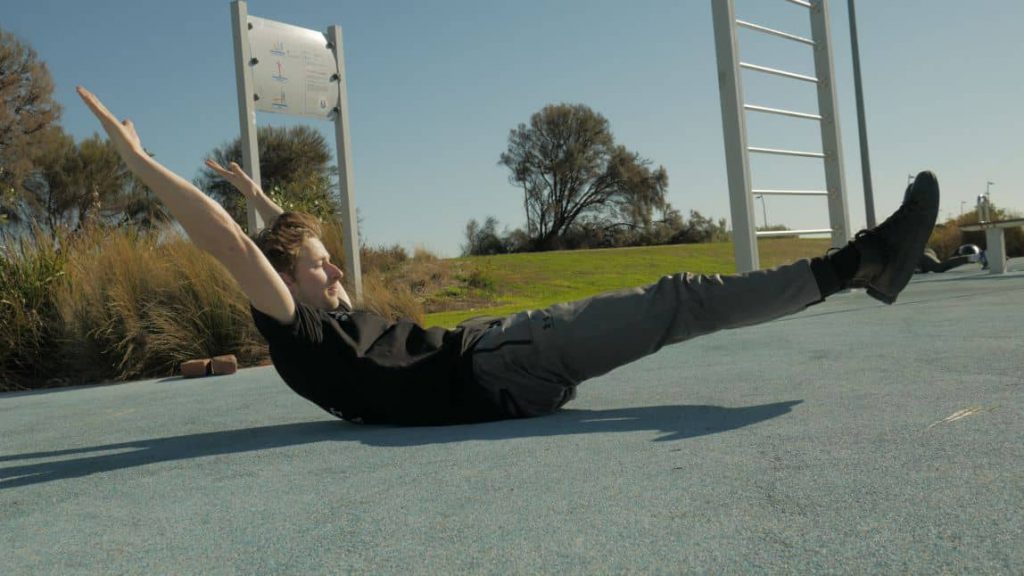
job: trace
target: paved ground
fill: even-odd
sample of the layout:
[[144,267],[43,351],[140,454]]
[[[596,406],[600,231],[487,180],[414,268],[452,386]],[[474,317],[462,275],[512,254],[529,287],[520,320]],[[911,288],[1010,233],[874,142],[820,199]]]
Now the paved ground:
[[290,392],[271,369],[246,369],[233,376],[189,381],[171,379],[0,396],[0,574],[91,573],[326,573],[448,574],[453,573],[1024,573],[1024,261],[1015,260],[1006,276],[990,277],[973,266],[916,279],[894,307],[884,307],[860,293],[841,295],[788,319],[683,343],[584,385],[569,410],[553,417],[470,426],[411,429],[354,426],[335,420]]

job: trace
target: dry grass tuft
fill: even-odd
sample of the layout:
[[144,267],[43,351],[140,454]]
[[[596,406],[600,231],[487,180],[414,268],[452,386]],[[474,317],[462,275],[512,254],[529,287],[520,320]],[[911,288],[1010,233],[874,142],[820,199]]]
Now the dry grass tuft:
[[[400,245],[379,248],[361,247],[360,258],[363,276],[363,301],[357,304],[356,308],[369,310],[393,320],[404,316],[420,322],[424,316],[424,310],[420,299],[410,285],[402,280],[403,271],[411,262],[406,252]],[[323,234],[321,239],[331,256],[333,261],[344,262],[344,241],[341,227],[336,221],[323,222]]]
[[422,322],[424,318],[424,311],[421,301],[407,286],[400,284],[391,284],[383,274],[373,271],[364,273],[363,283],[364,297],[358,308],[372,311],[391,320],[396,320],[400,318],[410,318],[417,322]]
[[235,282],[215,260],[186,240],[172,235],[167,241],[159,241],[157,235],[129,229],[104,230],[95,228],[75,238],[68,246],[68,264],[65,289],[57,295],[58,309],[67,329],[66,340],[79,344],[67,350],[76,365],[93,368],[92,379],[113,379],[122,380],[173,374],[181,361],[230,353],[236,354],[243,365],[254,363],[266,354],[266,349],[252,322],[247,301]]
[[0,390],[18,390],[44,385],[52,385],[66,364],[58,349],[61,328],[52,296],[63,281],[66,259],[58,241],[35,228],[25,236],[18,238],[3,237],[0,247]]
[[[9,390],[173,375],[181,361],[233,353],[243,366],[261,363],[267,359],[267,347],[251,319],[249,303],[235,281],[218,262],[172,230],[148,232],[134,228],[97,226],[72,233],[51,234],[38,231],[0,244],[0,390]],[[391,319],[406,317],[423,322],[424,303],[456,281],[451,264],[420,248],[411,259],[399,245],[380,249],[362,248],[365,299],[359,306]],[[325,224],[323,242],[337,262],[344,261],[343,241],[338,225]]]

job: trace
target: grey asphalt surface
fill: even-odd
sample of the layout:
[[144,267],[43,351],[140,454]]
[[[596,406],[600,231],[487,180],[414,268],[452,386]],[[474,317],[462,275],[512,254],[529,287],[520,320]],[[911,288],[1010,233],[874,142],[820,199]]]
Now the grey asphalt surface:
[[917,276],[893,307],[882,306],[862,293],[841,294],[784,320],[685,342],[581,386],[579,398],[554,417],[476,425],[428,428],[367,427],[342,423],[290,392],[271,368],[246,369],[232,376],[191,380],[167,379],[39,392],[0,394],[0,567],[1,574],[440,574],[919,573],[1022,574],[1024,564],[1024,261],[1017,259],[1005,276],[989,276],[971,265],[939,275]]

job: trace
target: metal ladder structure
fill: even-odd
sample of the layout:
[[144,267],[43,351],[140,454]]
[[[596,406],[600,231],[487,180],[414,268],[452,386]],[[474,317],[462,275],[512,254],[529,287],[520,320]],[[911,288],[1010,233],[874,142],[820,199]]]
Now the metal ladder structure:
[[[849,224],[836,97],[827,0],[783,0],[809,10],[812,35],[809,39],[735,18],[734,0],[711,0],[713,17],[732,222],[732,229],[737,272],[749,272],[760,268],[757,237],[831,233],[833,247],[843,246],[850,239]],[[757,231],[753,201],[756,195],[827,196],[830,228],[774,232]],[[752,186],[749,153],[815,158],[824,160],[826,190],[797,190],[757,189]],[[815,77],[740,61],[736,26],[811,46],[814,51]],[[748,146],[745,114],[749,112],[778,115],[820,123],[822,152],[810,152]],[[811,83],[817,86],[818,114],[800,112],[744,103],[740,69]]]

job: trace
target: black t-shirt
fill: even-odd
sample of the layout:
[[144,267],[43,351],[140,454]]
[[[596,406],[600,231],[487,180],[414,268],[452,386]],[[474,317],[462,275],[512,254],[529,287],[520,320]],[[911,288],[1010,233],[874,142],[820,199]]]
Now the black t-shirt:
[[424,425],[489,421],[508,417],[472,379],[470,351],[487,327],[488,322],[476,322],[450,330],[435,327],[426,330],[407,318],[393,323],[372,312],[343,310],[323,311],[297,302],[295,320],[291,325],[282,324],[253,307],[252,313],[256,326],[268,342],[274,366],[287,385],[300,395],[338,417],[351,421],[369,423],[417,424]]

